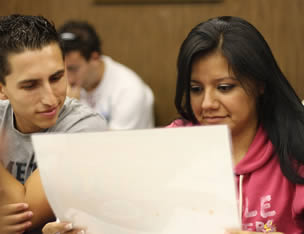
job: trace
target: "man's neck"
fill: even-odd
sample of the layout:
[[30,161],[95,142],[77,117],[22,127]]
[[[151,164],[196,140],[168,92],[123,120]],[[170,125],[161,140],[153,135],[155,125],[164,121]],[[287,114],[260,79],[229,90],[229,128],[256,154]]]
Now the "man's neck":
[[105,64],[103,60],[101,59],[100,58],[98,65],[96,69],[97,69],[96,76],[95,80],[88,86],[90,87],[85,87],[84,89],[89,93],[94,91],[98,86],[102,80],[103,78],[105,68]]

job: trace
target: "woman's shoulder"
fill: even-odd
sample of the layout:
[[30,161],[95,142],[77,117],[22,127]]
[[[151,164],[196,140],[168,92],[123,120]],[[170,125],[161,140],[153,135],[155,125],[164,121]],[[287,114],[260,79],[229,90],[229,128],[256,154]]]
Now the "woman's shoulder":
[[165,127],[169,128],[182,127],[189,126],[193,126],[195,125],[191,122],[190,122],[187,120],[179,118],[180,119],[177,119],[172,122],[167,126]]

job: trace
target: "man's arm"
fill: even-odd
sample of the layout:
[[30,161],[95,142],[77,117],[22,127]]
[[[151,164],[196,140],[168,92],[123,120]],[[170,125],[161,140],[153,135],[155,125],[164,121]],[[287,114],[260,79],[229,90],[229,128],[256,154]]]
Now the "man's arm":
[[1,190],[0,205],[3,205],[15,203],[27,203],[29,206],[29,210],[33,212],[33,216],[30,220],[32,223],[31,229],[39,227],[49,220],[54,217],[54,215],[49,205],[44,192],[41,182],[39,171],[38,169],[33,172],[24,185],[14,178],[4,167],[0,162],[0,186]]
[[2,163],[0,163],[0,186],[1,194],[0,201],[0,205],[4,205],[12,203],[24,203],[25,201],[25,187],[10,174],[4,167]]

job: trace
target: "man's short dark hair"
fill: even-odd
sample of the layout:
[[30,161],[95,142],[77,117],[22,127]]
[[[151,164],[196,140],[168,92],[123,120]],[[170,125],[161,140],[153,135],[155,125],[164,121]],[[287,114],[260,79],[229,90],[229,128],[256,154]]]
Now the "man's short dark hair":
[[0,17],[0,82],[5,84],[5,77],[10,74],[11,70],[10,65],[8,62],[8,56],[13,53],[20,53],[28,49],[31,50],[40,49],[49,44],[54,43],[58,43],[60,46],[60,39],[56,31],[54,24],[50,22],[45,18],[41,16],[34,16],[13,14],[13,15],[6,16]]
[[63,50],[64,50],[64,55],[72,51],[79,51],[82,56],[88,61],[90,58],[93,52],[97,52],[101,55],[102,54],[101,45],[101,41],[97,33],[92,25],[85,21],[81,21],[69,20],[57,30],[61,38]]

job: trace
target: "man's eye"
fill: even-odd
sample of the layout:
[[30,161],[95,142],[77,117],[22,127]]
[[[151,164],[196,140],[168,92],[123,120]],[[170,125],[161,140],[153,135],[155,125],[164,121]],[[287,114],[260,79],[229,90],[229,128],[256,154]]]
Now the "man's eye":
[[60,75],[52,77],[50,79],[51,82],[55,82],[60,80],[61,79],[63,75]]
[[203,89],[199,86],[195,85],[191,86],[190,87],[190,92],[195,93],[200,93],[202,90]]
[[30,84],[26,84],[22,86],[22,89],[29,90],[33,89],[37,86],[36,85],[35,83],[28,83]]
[[236,86],[232,84],[223,84],[221,85],[220,85],[216,88],[219,90],[223,92],[227,92],[231,90]]
[[79,67],[67,67],[67,71],[69,72],[76,73],[79,69]]

